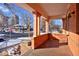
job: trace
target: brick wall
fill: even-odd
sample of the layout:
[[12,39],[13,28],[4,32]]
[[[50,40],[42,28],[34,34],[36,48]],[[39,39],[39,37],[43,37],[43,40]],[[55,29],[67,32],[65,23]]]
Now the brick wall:
[[[73,54],[74,55],[79,56],[79,34],[78,36],[79,30],[79,4],[71,4],[70,7],[69,11],[72,12],[74,11],[76,13],[72,14],[71,13],[71,18],[66,22],[69,22],[69,25],[68,30],[64,29],[69,32],[68,41],[68,45]],[[65,26],[65,28],[66,28],[66,27]]]
[[79,4],[76,4],[76,20],[77,18],[76,23],[76,33],[79,34]]

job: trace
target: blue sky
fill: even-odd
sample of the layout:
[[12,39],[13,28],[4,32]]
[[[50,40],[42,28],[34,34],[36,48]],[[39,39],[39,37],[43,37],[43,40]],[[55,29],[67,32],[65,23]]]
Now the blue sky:
[[27,15],[31,17],[29,18],[32,20],[30,20],[32,28],[33,26],[33,17],[31,13],[26,10],[25,10],[21,8],[15,4],[9,3],[9,6],[11,6],[13,12],[12,14],[11,10],[8,9],[4,4],[0,3],[0,13],[2,13],[6,16],[10,17],[14,14],[13,13],[17,15],[19,18],[19,24],[22,25],[23,24],[23,20],[21,19],[23,19],[23,15]]
[[62,24],[62,19],[54,19],[53,22],[54,20],[54,24],[58,25],[62,25],[63,23]]
[[6,16],[11,16],[13,14],[8,10],[10,9],[8,9],[3,5],[5,4],[0,3],[0,13],[2,13]]

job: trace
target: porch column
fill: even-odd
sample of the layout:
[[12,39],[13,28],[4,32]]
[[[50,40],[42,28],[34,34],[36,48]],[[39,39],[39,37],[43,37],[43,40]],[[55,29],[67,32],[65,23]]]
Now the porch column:
[[[33,12],[33,21],[34,19],[33,27],[34,25],[33,30],[33,37],[35,37],[37,36],[37,31],[36,33],[37,29],[36,31],[36,24],[37,26],[36,21],[36,14],[37,13]],[[34,38],[33,38],[31,42],[31,46],[33,50],[34,48]]]
[[37,12],[33,12],[34,20],[34,37],[38,36],[39,34],[40,36],[40,14]]
[[37,34],[39,37],[40,33],[40,15],[38,15],[37,20],[37,27],[38,29]]
[[[40,35],[40,16],[38,12],[33,12],[34,22],[34,28],[33,37],[38,37],[36,36]],[[32,48],[33,50],[35,46],[34,45],[34,38],[32,41]]]

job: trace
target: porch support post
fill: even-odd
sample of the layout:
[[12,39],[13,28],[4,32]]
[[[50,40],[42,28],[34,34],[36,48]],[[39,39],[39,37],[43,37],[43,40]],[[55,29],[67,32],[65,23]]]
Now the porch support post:
[[[39,35],[40,35],[40,16],[38,12],[33,12],[34,22],[34,28],[33,37],[36,37]],[[35,47],[34,40],[35,42],[34,38],[33,38],[32,43],[32,49],[36,48]]]
[[40,33],[40,15],[38,15],[37,20],[37,25],[38,29],[37,34],[39,37]]
[[34,20],[34,37],[38,36],[39,34],[40,36],[40,14],[37,12],[33,12]]
[[36,23],[36,12],[33,12],[33,21],[34,19],[33,28],[33,38],[31,42],[31,46],[33,50],[34,48],[34,37],[38,36],[37,35],[37,34],[36,30],[37,32],[36,28],[37,24]]

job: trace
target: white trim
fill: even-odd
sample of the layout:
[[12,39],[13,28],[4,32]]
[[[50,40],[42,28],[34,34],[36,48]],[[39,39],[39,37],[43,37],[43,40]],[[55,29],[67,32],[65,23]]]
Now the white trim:
[[40,35],[43,35],[48,33],[40,33]]

